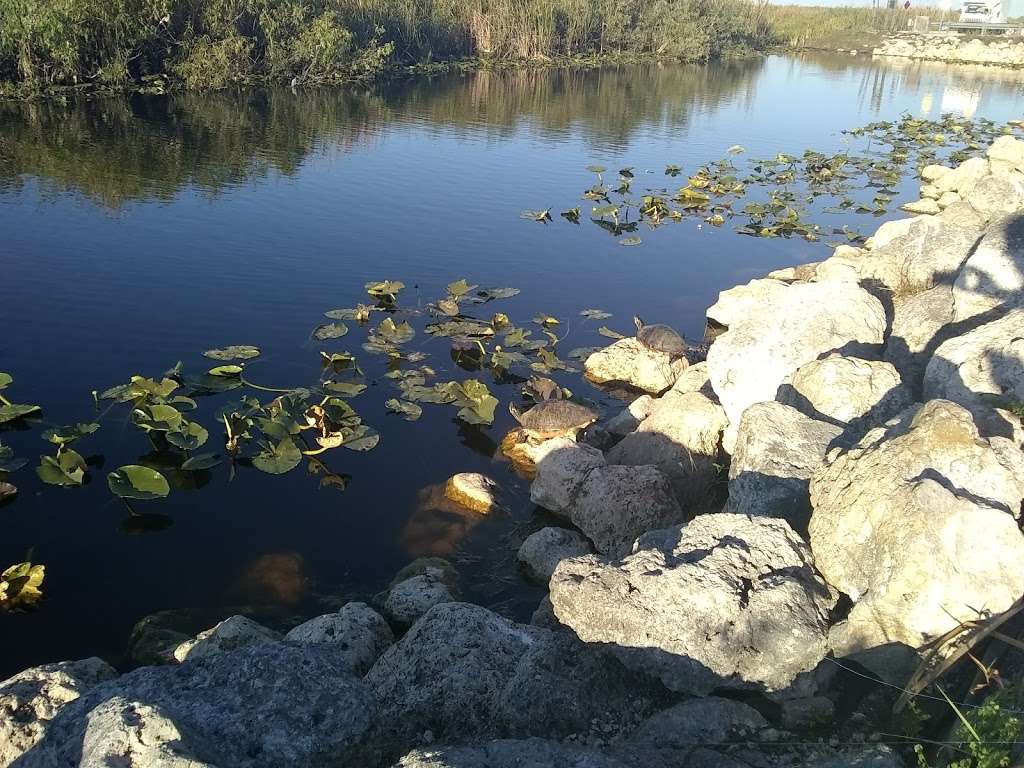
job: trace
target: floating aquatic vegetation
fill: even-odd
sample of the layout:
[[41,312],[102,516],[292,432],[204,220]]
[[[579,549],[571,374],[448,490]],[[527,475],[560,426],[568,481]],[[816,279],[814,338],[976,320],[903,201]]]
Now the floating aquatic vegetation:
[[397,303],[398,294],[405,288],[405,284],[399,281],[384,280],[386,281],[369,282],[365,284],[365,288],[368,294],[382,304],[387,305],[393,305]]
[[258,347],[247,345],[232,345],[232,346],[204,351],[203,355],[208,358],[220,361],[249,360],[258,357],[261,353]]
[[345,336],[348,332],[348,327],[342,323],[338,322],[323,324],[317,327],[313,332],[313,337],[322,341],[339,338]]
[[550,209],[545,209],[543,210],[525,210],[520,213],[520,218],[545,223],[552,220]]
[[165,497],[169,494],[170,489],[167,479],[157,470],[141,465],[125,465],[108,474],[107,479],[109,487],[112,493],[122,499],[147,500],[152,500]]
[[0,472],[5,473],[12,473],[22,468],[28,463],[28,459],[22,459],[15,456],[14,451],[11,447],[0,444]]
[[42,456],[40,465],[36,471],[39,478],[46,484],[59,486],[74,487],[82,485],[86,476],[87,466],[82,456],[73,450],[60,448],[56,456]]
[[81,438],[97,431],[101,426],[96,423],[80,423],[78,424],[48,429],[42,433],[41,437],[45,440],[60,446],[68,445]]
[[33,607],[42,597],[41,586],[45,576],[45,566],[27,561],[10,566],[0,573],[0,608],[8,610]]
[[385,402],[386,408],[393,413],[400,414],[406,421],[416,421],[421,417],[423,411],[422,407],[415,403],[392,398]]
[[[0,394],[0,424],[11,422],[32,415],[41,413],[40,406],[32,404],[20,404],[14,403],[7,399],[4,395]],[[4,390],[15,380],[8,374],[0,371],[0,391]]]

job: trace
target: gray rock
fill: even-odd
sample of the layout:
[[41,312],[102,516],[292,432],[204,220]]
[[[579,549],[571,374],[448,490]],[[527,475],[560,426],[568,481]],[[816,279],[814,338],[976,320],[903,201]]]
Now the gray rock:
[[672,482],[674,493],[681,506],[689,510],[707,499],[718,475],[717,465],[720,460],[722,435],[729,422],[721,405],[698,391],[681,394],[673,390],[657,400],[649,415],[634,432],[628,435],[607,453],[607,462],[614,465],[654,465]]
[[682,522],[684,514],[675,498],[670,481],[654,466],[618,466],[612,465],[592,469],[581,485],[569,509],[571,522],[590,539],[598,552],[614,557],[620,557],[628,553],[637,537],[647,531]]
[[450,590],[441,579],[428,572],[400,582],[390,589],[384,602],[383,609],[386,616],[392,621],[401,626],[411,625],[431,608],[442,603],[452,602],[454,598]]
[[899,207],[906,212],[917,214],[925,214],[930,215],[939,213],[941,209],[937,201],[929,198],[923,198],[918,200],[905,203]]
[[49,723],[63,707],[99,684],[117,676],[116,671],[100,659],[93,657],[82,660],[57,663],[31,668],[0,682],[0,768],[6,768],[43,738]]
[[768,723],[758,711],[747,705],[737,701],[715,697],[690,699],[654,715],[646,720],[630,738],[631,742],[663,748],[682,750],[691,749],[702,744],[723,744],[730,741],[746,739],[761,729],[768,727]]
[[1024,207],[1024,185],[1012,178],[997,176],[989,176],[980,180],[975,186],[969,197],[969,202],[978,213],[987,219],[999,217],[1005,214],[1012,214]]
[[565,631],[567,628],[562,625],[554,614],[553,608],[549,595],[545,595],[542,599],[538,606],[531,615],[530,625],[554,631]]
[[973,253],[963,265],[953,289],[955,320],[959,322],[994,311],[1003,311],[1024,304],[1024,216],[1006,216],[991,222]]
[[607,754],[589,748],[540,739],[498,740],[470,746],[443,746],[415,750],[401,758],[392,768],[555,768],[627,768],[627,764]]
[[1012,136],[1006,135],[995,139],[987,151],[987,155],[991,163],[1003,163],[1020,172],[1024,172],[1024,142]]
[[986,225],[987,217],[981,215],[969,202],[962,201],[949,204],[938,217],[948,224],[970,230],[976,231],[981,229]]
[[589,543],[580,533],[563,528],[545,527],[528,536],[518,550],[517,559],[529,578],[540,583],[547,584],[558,563],[564,559],[590,553],[592,551]]
[[592,555],[560,562],[549,584],[556,617],[587,643],[610,643],[625,665],[657,675],[671,690],[705,694],[719,687],[781,689],[791,684],[798,674],[814,668],[824,656],[829,613],[836,598],[812,568],[809,549],[785,521],[734,514],[707,514],[686,525],[647,534],[638,541],[634,553],[617,563]]
[[590,446],[579,444],[567,438],[555,438],[544,442],[537,458],[536,473],[530,489],[530,498],[532,502],[556,514],[567,514],[572,502],[590,471],[606,463],[602,452]]
[[187,611],[169,610],[145,616],[134,625],[130,636],[128,646],[129,657],[136,665],[145,666],[172,663],[177,663],[173,653],[177,647],[192,640],[193,631],[185,631],[187,627],[193,623],[191,615]]
[[583,364],[588,378],[597,383],[622,383],[652,394],[659,394],[669,388],[689,364],[686,358],[673,359],[666,353],[649,349],[633,337],[617,341],[604,349],[591,354]]
[[921,169],[921,176],[922,180],[927,183],[932,183],[936,181],[951,170],[951,168],[937,164],[930,164]]
[[731,422],[723,437],[723,448],[731,454],[742,412],[753,403],[774,400],[780,384],[799,367],[829,352],[859,353],[865,345],[881,345],[887,324],[884,310],[879,300],[854,284],[837,282],[789,285],[779,298],[769,301],[716,339],[709,351],[707,359],[712,385]]
[[818,754],[811,755],[801,764],[803,768],[905,768],[905,764],[901,757],[890,747],[883,745],[871,745],[862,747],[851,747],[840,750],[820,750]]
[[915,295],[895,301],[891,332],[882,357],[896,368],[901,378],[915,397],[920,395],[926,365],[937,347],[945,338],[954,314],[952,288],[947,285],[941,285]]
[[687,394],[693,392],[699,392],[714,399],[714,393],[710,382],[709,373],[706,361],[704,361],[690,366],[680,375],[673,386],[671,391],[680,394]]
[[1020,424],[1014,415],[996,410],[1024,404],[1024,308],[1012,310],[1000,318],[979,326],[965,334],[944,341],[936,350],[925,371],[923,390],[925,399],[941,398],[958,403],[971,411],[982,435],[1014,438]]
[[842,425],[861,420],[868,420],[872,425],[883,422],[902,410],[913,402],[908,388],[903,386],[899,372],[889,363],[833,354],[801,366],[779,389],[778,401],[792,406],[811,418]]
[[755,279],[744,285],[740,285],[720,292],[718,299],[707,311],[706,315],[709,320],[722,326],[731,327],[737,323],[758,312],[763,304],[777,301],[786,293],[789,286],[786,282],[772,279]]
[[796,530],[805,530],[810,516],[809,482],[812,475],[823,462],[829,446],[842,432],[842,427],[813,419],[787,405],[775,402],[752,404],[743,415],[729,472],[729,493],[728,510],[735,513],[786,519]]
[[782,726],[790,731],[814,730],[829,726],[833,721],[835,714],[835,706],[829,698],[822,696],[812,696],[785,700],[780,705],[780,718]]
[[417,558],[397,572],[390,583],[389,588],[415,576],[428,575],[444,584],[454,594],[456,590],[458,576],[455,567],[446,559],[439,557],[428,557]]
[[326,645],[299,646],[286,643],[268,643],[220,653],[175,666],[143,668],[96,687],[67,706],[51,722],[45,737],[17,763],[18,768],[51,768],[73,765],[83,768],[108,768],[112,765],[143,768],[198,768],[205,765],[280,768],[346,764],[371,723],[374,701],[368,688],[338,664],[336,650]]
[[281,639],[281,635],[241,615],[237,615],[228,618],[193,638],[178,645],[173,652],[173,657],[179,662],[201,658],[255,644],[274,642]]
[[613,437],[620,438],[635,430],[644,419],[650,414],[652,406],[657,401],[649,395],[643,395],[634,400],[607,423],[606,429]]
[[651,711],[656,688],[629,672],[603,650],[582,644],[569,632],[554,632],[533,626],[515,624],[479,606],[453,602],[433,608],[403,638],[380,658],[366,678],[380,703],[376,739],[398,754],[416,745],[424,729],[429,729],[436,740],[520,737],[536,735],[557,738],[588,730],[594,718],[612,725],[611,737]]
[[981,438],[969,412],[949,401],[936,400],[912,407],[886,425],[871,431],[853,448],[814,475],[810,485],[813,510],[809,531],[816,564],[829,583],[848,594],[855,603],[847,619],[848,651],[898,642],[914,648],[975,616],[978,605],[995,614],[1007,609],[1024,590],[1024,572],[1018,566],[1024,556],[1024,540],[1016,521],[1024,494],[1024,478],[1017,465],[1008,466],[1003,454]]
[[989,161],[985,158],[975,157],[965,161],[942,176],[934,182],[936,187],[942,192],[953,191],[959,192],[965,198],[969,196],[978,182],[990,173]]
[[356,675],[364,675],[376,660],[394,641],[393,633],[384,618],[366,604],[359,602],[349,602],[336,613],[319,616],[297,626],[287,633],[284,639],[300,643],[328,643],[335,647],[343,664]]

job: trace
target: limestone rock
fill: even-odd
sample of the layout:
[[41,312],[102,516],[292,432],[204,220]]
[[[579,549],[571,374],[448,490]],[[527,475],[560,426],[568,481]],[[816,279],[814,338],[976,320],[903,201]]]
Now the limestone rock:
[[883,358],[895,367],[901,378],[915,397],[920,394],[926,365],[937,347],[945,337],[947,326],[953,321],[954,311],[952,288],[947,285],[939,285],[926,291],[894,301],[894,313],[891,331],[884,350]]
[[936,164],[932,164],[924,167],[921,171],[921,176],[922,180],[928,183],[933,183],[943,176],[949,173],[952,168]]
[[552,604],[558,619],[587,643],[609,643],[627,666],[656,675],[672,690],[703,694],[720,687],[783,689],[799,674],[815,667],[825,655],[828,617],[836,599],[813,569],[808,548],[784,520],[720,513],[699,516],[689,524],[647,534],[638,541],[634,553],[615,563],[593,555],[561,561],[550,582]]
[[939,213],[941,209],[937,201],[933,199],[925,198],[915,201],[911,201],[900,206],[901,209],[910,213],[930,215]]
[[613,557],[621,557],[629,552],[636,538],[647,531],[682,522],[684,514],[674,496],[671,484],[666,476],[653,466],[624,466],[610,465],[592,469],[586,476],[569,508],[570,519],[593,543],[597,551]]
[[547,584],[558,563],[565,559],[590,553],[592,551],[588,541],[580,534],[569,529],[554,527],[545,527],[535,532],[526,538],[518,551],[517,558],[529,578],[540,583]]
[[719,404],[700,392],[681,394],[672,389],[657,401],[650,414],[633,433],[628,435],[607,453],[607,462],[614,465],[654,465],[671,481],[676,498],[684,508],[691,508],[707,499],[711,486],[716,482],[722,435],[728,424],[724,409]]
[[18,768],[54,768],[71,765],[87,768],[108,768],[113,765],[137,768],[200,768],[231,765],[241,768],[317,768],[350,763],[356,745],[371,723],[374,701],[368,687],[337,664],[337,654],[330,646],[266,643],[195,659],[186,664],[143,668],[96,687],[62,709],[39,744],[22,758]]
[[872,251],[858,263],[858,273],[861,279],[879,283],[898,295],[920,292],[940,283],[953,283],[958,271],[978,239],[978,233],[973,229],[964,229],[950,224],[935,215],[914,218],[903,233],[880,246],[876,244]]
[[996,138],[987,151],[987,155],[990,161],[1004,163],[1018,171],[1024,172],[1024,142],[1012,136],[1005,135]]
[[1007,177],[989,176],[980,180],[975,186],[969,198],[970,203],[984,218],[997,218],[1003,215],[1014,213],[1024,207],[1024,183]]
[[605,464],[605,459],[601,451],[589,446],[579,444],[567,438],[557,438],[545,442],[543,451],[539,453],[535,476],[530,489],[530,498],[533,503],[557,514],[567,514],[573,499],[590,471]]
[[757,312],[764,303],[775,301],[780,296],[785,294],[789,286],[785,282],[769,279],[755,279],[744,285],[737,286],[720,292],[719,297],[715,304],[708,308],[706,315],[708,319],[721,326],[730,327],[749,316],[753,312]]
[[980,326],[960,336],[946,340],[936,350],[926,368],[923,386],[925,399],[941,398],[953,401],[970,410],[985,436],[1013,437],[1013,428],[999,428],[1004,420],[992,411],[997,406],[1004,408],[1024,403],[1024,308],[1012,310],[1002,317]]
[[678,394],[687,394],[693,392],[699,392],[710,397],[715,397],[711,387],[707,362],[700,362],[689,367],[677,379],[671,390]]
[[717,338],[710,348],[707,359],[712,385],[730,421],[723,438],[723,448],[731,453],[742,412],[753,403],[774,400],[779,385],[800,366],[832,351],[855,353],[865,346],[881,344],[887,324],[884,310],[879,300],[853,283],[828,282],[790,285],[777,299],[769,301]]
[[805,530],[810,516],[809,482],[812,475],[822,463],[830,444],[842,433],[841,427],[813,419],[791,407],[777,402],[765,402],[752,405],[743,414],[729,472],[729,493],[728,510],[735,513],[785,519],[797,530]]
[[942,192],[952,191],[959,192],[963,198],[968,198],[978,181],[990,173],[989,163],[986,158],[976,157],[965,161],[945,174],[935,181],[936,187]]
[[182,643],[173,650],[173,657],[180,662],[201,658],[251,645],[273,642],[282,639],[279,634],[243,616],[237,615],[228,618],[190,640]]
[[634,400],[607,423],[606,427],[609,433],[616,438],[620,438],[635,430],[639,425],[650,413],[655,399],[649,395],[643,395]]
[[497,505],[496,496],[498,485],[494,480],[480,473],[467,473],[455,474],[447,480],[444,491],[446,498],[461,506],[478,513],[485,514],[493,510]]
[[448,587],[441,579],[429,573],[425,573],[410,578],[395,585],[389,590],[383,606],[384,613],[392,621],[399,625],[407,626],[412,624],[433,607],[438,604],[453,602],[454,598]]
[[833,354],[801,366],[780,388],[778,401],[794,407],[811,418],[844,425],[865,417],[875,423],[881,423],[905,408],[913,401],[907,388],[903,386],[899,372],[889,363]]
[[93,657],[82,660],[49,664],[28,669],[0,682],[0,768],[6,768],[43,738],[50,722],[63,707],[97,685],[118,676],[116,671],[100,659]]
[[1002,311],[1024,303],[1024,221],[1024,217],[1006,216],[991,222],[972,254],[963,265],[954,285],[955,320],[959,322],[995,310]]
[[652,394],[659,394],[669,388],[689,364],[686,358],[673,359],[666,353],[648,349],[635,338],[622,339],[603,349],[591,354],[583,364],[588,378],[597,383],[622,383]]
[[987,217],[981,215],[969,202],[961,201],[950,204],[938,215],[941,220],[951,225],[975,231],[982,229],[987,221]]
[[[937,203],[940,209],[944,209],[950,205],[954,204],[961,201],[961,198],[959,194],[955,192],[943,192],[937,199]],[[973,194],[977,194],[976,190]]]
[[378,660],[366,678],[379,702],[376,737],[399,753],[418,743],[418,734],[426,726],[441,743],[450,739],[501,738],[537,735],[556,738],[588,729],[594,717],[615,724],[629,723],[651,711],[654,687],[626,670],[602,649],[582,644],[568,632],[554,632],[532,626],[515,624],[482,607],[461,603],[435,606]]
[[1024,572],[1018,567],[1024,554],[1024,539],[1016,523],[1024,496],[1024,476],[985,440],[981,439],[969,412],[946,400],[933,400],[923,406],[913,406],[885,426],[871,431],[853,448],[819,471],[811,480],[812,515],[809,530],[815,562],[828,582],[848,594],[855,603],[848,617],[849,632],[862,649],[897,642],[915,648],[973,616],[979,604],[995,614],[1008,608],[1024,589]]
[[287,633],[284,639],[300,643],[329,643],[336,648],[344,665],[358,676],[364,675],[376,660],[394,641],[392,632],[386,621],[375,611],[363,602],[349,602],[336,613],[319,616],[297,626]]

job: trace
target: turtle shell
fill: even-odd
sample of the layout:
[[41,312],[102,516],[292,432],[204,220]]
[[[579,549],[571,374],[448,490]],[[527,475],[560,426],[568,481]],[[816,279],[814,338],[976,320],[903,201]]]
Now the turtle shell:
[[582,429],[597,420],[597,415],[589,408],[567,400],[546,400],[539,403],[521,415],[520,422],[525,429],[537,432],[552,433],[574,429]]
[[663,352],[674,358],[682,357],[686,354],[687,346],[682,337],[673,329],[666,325],[661,324],[645,325],[637,331],[637,338],[642,344],[651,350]]

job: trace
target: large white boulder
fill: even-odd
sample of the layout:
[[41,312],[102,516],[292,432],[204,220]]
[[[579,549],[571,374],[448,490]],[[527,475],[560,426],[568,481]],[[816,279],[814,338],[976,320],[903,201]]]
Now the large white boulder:
[[652,394],[659,394],[670,388],[689,363],[685,357],[673,359],[666,353],[649,349],[635,338],[625,338],[589,355],[583,365],[588,378],[596,383],[622,383]]
[[567,438],[557,438],[544,442],[542,452],[538,454],[535,476],[530,489],[530,498],[533,503],[557,514],[567,515],[571,504],[588,473],[593,469],[605,465],[605,458],[601,451],[588,445],[578,443]]
[[855,284],[838,282],[789,285],[783,292],[731,327],[712,344],[707,359],[711,382],[730,422],[723,438],[723,448],[731,453],[742,413],[753,403],[774,400],[780,384],[801,366],[829,352],[838,351],[856,353],[866,345],[879,345],[883,340],[887,324],[884,308],[879,300]]
[[963,265],[953,287],[955,318],[958,322],[994,311],[1002,311],[1024,303],[1024,216],[1005,216],[992,221],[971,255]]
[[953,294],[950,285],[939,285],[921,293],[894,299],[892,327],[882,357],[894,366],[901,378],[915,397],[920,393],[926,365],[937,347],[943,339],[954,316]]
[[174,649],[173,656],[176,661],[192,660],[248,646],[281,640],[280,634],[244,616],[236,615],[222,621],[213,627],[200,633],[196,637],[182,643]]
[[835,354],[802,365],[780,388],[778,400],[795,408],[810,417],[843,426],[861,418],[877,424],[884,421],[913,402],[907,388],[903,385],[899,373],[891,363]]
[[758,310],[764,303],[772,301],[787,290],[789,283],[772,279],[756,279],[744,284],[721,291],[715,304],[707,309],[706,315],[709,320],[722,326],[730,327]]

